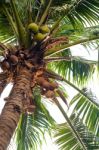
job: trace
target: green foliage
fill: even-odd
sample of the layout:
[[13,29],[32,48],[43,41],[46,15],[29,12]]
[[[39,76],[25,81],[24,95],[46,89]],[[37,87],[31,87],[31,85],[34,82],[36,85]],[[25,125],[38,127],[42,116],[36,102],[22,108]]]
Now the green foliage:
[[[70,24],[74,25],[74,27],[76,23],[77,24],[79,25],[81,23],[86,24],[86,22],[87,22],[92,25],[92,21],[93,22],[96,20],[98,20],[98,8],[99,4],[98,0],[88,0],[82,1],[84,0],[79,0],[75,1],[73,0],[67,1],[69,0],[63,1],[65,0],[59,1],[61,0],[57,1],[52,1],[52,4],[49,11],[51,12],[47,12],[49,17],[48,23],[50,23],[50,21],[53,25],[55,16],[56,16],[59,18],[58,14],[60,14],[60,16],[68,16],[64,18],[63,21],[66,20],[70,22]],[[24,2],[19,0],[17,1],[15,0],[14,3],[15,7],[16,5],[17,13],[17,21],[14,20],[15,16],[15,13],[11,10],[9,6],[12,5],[10,1],[8,0],[4,1],[0,1],[1,3],[0,12],[2,12],[5,14],[5,10],[4,13],[3,10],[2,3],[4,7],[5,6],[11,15],[13,19],[16,23],[17,28],[18,32],[17,38],[22,38],[21,41],[24,38],[27,38],[23,36],[25,32],[23,26],[27,29],[27,26],[29,22],[35,21],[37,15],[39,12],[39,17],[38,21],[40,21],[41,16],[42,18],[43,13],[46,8],[47,5],[45,4],[48,4],[49,0],[47,1],[43,0],[39,1],[29,0],[31,1],[24,0]],[[60,6],[60,8],[62,8],[62,10],[60,9],[58,9],[55,15],[50,14],[54,12],[55,12],[55,7],[56,9]],[[19,19],[19,17],[21,21],[20,25],[18,25]],[[11,20],[8,20],[10,25],[11,25]],[[11,26],[12,30],[15,30],[17,29],[13,29],[13,25],[12,28]],[[3,28],[0,28],[0,30],[4,31],[3,30]],[[7,19],[8,19],[8,15],[6,14]],[[58,25],[61,24],[60,21]],[[16,30],[14,33],[15,34],[16,34]],[[51,10],[54,9],[54,11]],[[66,4],[66,9],[65,7]],[[21,31],[20,29],[21,27]],[[8,32],[10,33],[12,32]],[[12,33],[13,35],[13,31]],[[27,40],[25,39],[23,40]],[[61,6],[62,4],[62,7]],[[23,42],[24,44],[24,41]]]
[[34,125],[33,127],[34,117],[35,116],[31,115],[23,114],[21,117],[17,130],[16,129],[17,133],[16,132],[17,136],[17,150],[25,150],[29,149],[27,150],[35,149],[33,150],[37,149],[37,144],[41,145],[41,139],[42,133],[41,129],[34,128],[36,127]]
[[97,0],[93,1],[95,0],[84,0],[86,1],[80,0],[82,1],[78,0],[80,1],[75,1],[72,8],[70,13],[68,15],[69,18],[72,22],[74,25],[77,21],[78,23],[78,19],[81,23],[87,24],[85,23],[88,22],[90,24],[96,20],[98,19],[98,15],[99,9],[98,10],[99,6],[99,1]]
[[[54,23],[54,30],[59,27],[61,28],[57,34],[58,36],[63,35],[70,37],[69,42],[77,40],[77,36],[79,36],[83,33],[84,25],[90,24],[91,26],[97,22],[98,24],[99,14],[99,0],[53,0],[52,3],[48,0],[26,0],[22,1],[18,0],[0,0],[0,41],[10,42],[14,41],[18,41],[21,46],[26,44],[27,48],[29,38],[28,37],[29,33],[28,32],[27,27],[29,23],[34,22],[42,24],[47,22],[51,27]],[[80,136],[82,142],[85,146],[86,150],[99,149],[99,139],[95,136],[98,135],[99,137],[99,110],[97,102],[93,100],[95,100],[91,92],[89,92],[84,89],[82,92],[86,94],[77,94],[73,99],[70,105],[75,104],[74,111],[78,113],[78,118],[74,115],[70,117],[72,123],[74,128],[72,130],[67,123],[59,126],[56,131],[57,142],[60,146],[60,149],[65,150],[73,149],[78,150],[82,149],[79,143],[79,138]],[[33,91],[33,102],[36,106],[36,110],[33,114],[23,113],[20,119],[18,127],[16,131],[17,150],[38,150],[38,145],[41,146],[42,144],[42,138],[44,141],[44,136],[45,132],[51,133],[51,129],[55,126],[55,122],[42,102],[41,95],[39,87],[36,87]],[[94,68],[92,63],[84,62],[86,61],[76,58],[70,61],[62,61],[54,63],[50,63],[49,68],[57,72],[65,78],[76,83],[85,85],[83,84],[93,75]],[[70,49],[65,51],[57,54],[56,56],[65,56],[72,57]],[[70,83],[68,84],[77,89],[74,85]],[[93,32],[93,34],[98,37],[96,32]],[[54,36],[52,31],[50,36]],[[76,132],[79,134],[78,140]],[[80,116],[82,120],[79,119]],[[89,129],[92,131],[91,133]],[[94,132],[94,136],[92,132]],[[85,124],[84,126],[83,121]]]
[[0,14],[0,41],[4,41],[8,40],[8,42],[11,38],[13,40],[14,39],[11,27],[10,26],[10,25],[5,16]]
[[[27,26],[29,22],[30,16],[30,15],[34,15],[33,14],[35,10],[36,9],[37,9],[36,5],[37,1],[33,0],[29,0],[28,2],[28,0],[24,0],[24,2],[19,0],[17,0],[16,2],[15,0],[17,8],[19,16],[20,16],[22,23],[23,21],[24,26]],[[33,13],[31,14],[30,13],[31,10],[29,9],[33,9]]]
[[20,119],[17,130],[16,131],[16,138],[17,146],[17,150],[37,150],[39,146],[40,147],[42,146],[42,142],[46,141],[44,136],[45,136],[46,131],[51,137],[51,130],[55,125],[55,123],[53,119],[50,115],[48,111],[45,107],[41,101],[40,91],[38,87],[36,87],[33,91],[33,95],[35,103],[37,109],[35,110],[34,114],[23,113]]
[[[77,150],[81,150],[82,148],[81,146],[74,135],[71,129],[67,123],[62,124],[58,125],[57,129],[55,131],[55,139],[56,139],[55,141],[57,145],[58,145],[60,150],[68,150],[72,149]],[[86,148],[86,150],[98,150],[99,148],[99,138],[93,134],[93,133],[88,130],[87,126],[84,125],[81,119],[78,119],[80,118],[75,115],[73,113],[70,118],[70,120],[71,120],[74,127],[76,131],[79,135],[82,141]]]
[[[74,105],[72,106],[74,106],[73,112],[77,112],[78,116],[80,116],[85,123],[91,131],[93,131],[94,134],[98,136],[99,136],[99,109],[98,105],[99,105],[97,97],[92,93],[92,91],[85,88],[85,89],[82,90],[85,94],[86,95],[89,97],[90,97],[91,101],[88,101],[88,99],[85,99],[87,98],[83,96],[79,93],[75,96],[74,97],[71,101],[70,106]],[[97,108],[96,105],[94,105],[94,102],[97,103]]]
[[[58,5],[57,7],[53,7],[51,8],[55,11],[50,11],[52,12],[52,16],[56,18],[56,19],[60,16],[66,16],[66,14],[68,19],[69,19],[73,26],[77,25],[79,22],[85,25],[86,25],[86,21],[87,22],[90,24],[91,24],[97,20],[98,20],[99,6],[99,1],[97,0],[93,1],[95,0],[70,0],[71,1],[65,0],[67,1],[63,1],[61,2],[62,6]],[[55,1],[54,3],[58,4],[59,3]]]
[[41,100],[41,93],[39,87],[35,87],[33,90],[33,95],[35,103],[38,109],[37,110],[37,111],[41,110],[43,114],[44,112],[46,120],[49,120],[47,121],[51,124],[55,123],[54,122],[53,118],[52,118],[47,110]]
[[[94,71],[94,67],[92,66],[95,64],[90,64],[89,62],[89,64],[86,62],[81,61],[80,57],[78,60],[75,56],[74,58],[76,59],[74,60],[72,60],[72,57],[70,61],[66,60],[68,61],[64,60],[66,61],[61,60],[63,61],[54,62],[50,63],[49,66],[50,69],[56,72],[58,72],[58,74],[65,78],[66,78],[70,81],[74,81],[72,82],[82,85],[86,83],[90,78],[92,75]],[[71,55],[70,50],[66,50],[57,55],[58,56],[64,56],[64,57],[66,56],[71,57]]]
[[[82,34],[83,28],[83,27],[79,21],[79,25],[77,26],[76,27],[76,28],[73,27],[70,21],[66,18],[64,18],[59,27],[59,29],[56,33],[56,35],[61,36],[68,36],[69,37],[74,36],[78,36],[78,34]],[[70,41],[70,38],[69,39]]]
[[55,0],[52,2],[52,6],[56,6],[54,7],[65,5],[63,4],[67,4],[71,2],[71,0],[57,0],[59,1]]

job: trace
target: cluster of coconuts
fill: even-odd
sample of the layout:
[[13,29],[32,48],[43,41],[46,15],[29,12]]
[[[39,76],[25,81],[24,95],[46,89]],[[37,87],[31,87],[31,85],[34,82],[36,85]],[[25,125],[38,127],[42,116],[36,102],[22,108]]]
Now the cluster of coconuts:
[[18,62],[18,57],[14,55],[12,55],[6,59],[2,62],[1,67],[3,70],[9,70],[11,66],[12,65],[16,65]]
[[[19,52],[20,51],[8,51],[6,55],[4,53],[4,59],[1,63],[1,68],[4,70],[10,70],[13,66],[13,70],[17,64],[21,62],[21,59],[22,61],[25,57],[25,52],[24,54],[21,50],[19,54]],[[13,52],[12,54],[10,53]]]
[[39,26],[35,23],[30,23],[28,26],[28,31],[29,29],[31,33],[32,32],[34,34],[33,39],[37,42],[41,42],[43,39],[44,41],[44,39],[48,34],[49,32],[50,34],[50,30],[48,26],[46,25]]
[[58,87],[58,84],[55,82],[51,82],[50,80],[43,76],[41,76],[36,79],[36,80],[38,84],[38,86],[39,84],[41,88],[42,86],[42,94],[48,98],[53,98],[55,95],[55,89],[59,88]]

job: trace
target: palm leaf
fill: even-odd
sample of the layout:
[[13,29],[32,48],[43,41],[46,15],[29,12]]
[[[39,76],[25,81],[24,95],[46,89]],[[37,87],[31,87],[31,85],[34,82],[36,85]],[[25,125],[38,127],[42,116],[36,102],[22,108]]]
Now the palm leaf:
[[[34,7],[35,10],[35,3],[36,3],[36,1],[30,0],[29,1],[28,0],[24,0],[24,2],[19,0],[16,1],[16,7],[17,7],[17,10],[22,22],[25,24],[26,27],[29,22],[28,22],[29,16],[30,14],[29,14],[29,11],[31,11],[31,10],[29,10],[30,9],[30,4],[32,8],[31,9]],[[33,18],[30,18],[33,19]],[[31,17],[33,17],[31,16]]]
[[33,126],[33,122],[34,118],[33,120],[33,115],[22,115],[21,119],[19,123],[18,129],[16,130],[17,136],[17,150],[21,149],[23,150],[27,150],[25,149],[31,150],[32,147],[34,150],[37,149],[37,144],[40,144],[41,146],[40,140],[41,142],[41,139],[39,135],[40,134],[41,136],[42,131],[41,133],[40,129],[38,130]]
[[0,41],[8,40],[9,38],[13,38],[13,32],[8,21],[7,20],[5,16],[0,14]]
[[33,91],[33,97],[34,97],[33,101],[35,101],[36,109],[34,113],[35,114],[22,114],[21,119],[20,119],[18,127],[16,131],[17,150],[28,150],[26,149],[31,150],[37,150],[38,148],[38,144],[39,146],[40,148],[42,144],[42,140],[43,141],[45,140],[44,136],[45,132],[48,132],[51,137],[51,130],[53,126],[54,128],[55,123],[53,119],[50,115],[49,113],[41,101],[41,97],[40,92],[38,87],[36,87]]
[[[54,17],[57,16],[56,19],[60,16],[60,17],[63,16],[63,17],[67,15],[67,17],[70,21],[73,24],[71,25],[76,25],[80,22],[79,21],[83,24],[86,24],[87,21],[90,25],[91,24],[94,22],[94,24],[97,19],[98,21],[99,5],[99,1],[97,0],[93,1],[95,0],[78,0],[70,1],[72,0],[68,1],[68,0],[66,1],[61,1],[64,2],[60,4],[62,4],[62,6],[58,5],[57,7],[53,7],[51,8],[55,10],[50,12],[52,12],[52,16]],[[55,1],[54,4],[56,3],[57,4],[59,3]]]
[[[85,123],[91,131],[97,135],[99,135],[99,108],[97,104],[97,108],[96,106],[93,102],[97,103],[98,105],[99,104],[98,101],[97,97],[91,92],[92,91],[85,88],[84,90],[83,88],[83,92],[89,97],[90,97],[91,101],[88,101],[85,97],[78,93],[71,101],[70,104],[71,107],[72,105],[75,106],[73,112],[77,112],[78,113],[78,117],[79,116],[83,119]],[[92,104],[91,102],[92,100]]]
[[50,127],[51,127],[49,122],[46,119],[46,117],[42,112],[38,111],[37,113],[36,111],[34,115],[24,114],[22,116],[19,123],[18,127],[16,131],[16,136],[17,146],[17,150],[25,150],[29,149],[27,150],[33,150],[31,149],[37,150],[38,145],[39,147],[42,146],[42,141],[45,141],[44,138],[45,133],[48,132],[50,133],[51,131]]
[[[74,58],[76,59],[74,60],[71,59],[70,61],[62,61],[64,60],[57,62],[52,62],[48,65],[48,69],[49,68],[54,71],[58,72],[58,74],[65,78],[66,78],[66,76],[69,81],[73,81],[74,83],[83,84],[87,82],[93,74],[94,68],[93,70],[93,65],[95,64],[88,64],[87,61],[83,61],[83,58],[81,62],[81,59]],[[66,49],[66,51],[60,53],[60,56],[64,56],[64,57],[72,54],[68,54],[71,52],[69,50],[69,53]]]
[[[60,150],[69,150],[71,149],[78,150],[82,149],[80,145],[79,144],[79,143],[76,138],[72,132],[71,128],[69,127],[67,123],[62,124],[58,125],[57,129],[54,131],[55,133],[56,144],[58,145]],[[89,131],[87,127],[83,124],[82,120],[77,117],[76,115],[72,114],[70,118],[72,122],[74,127],[75,127],[76,133],[77,131],[86,148],[86,150],[94,150],[92,149],[96,150],[94,149],[98,150],[99,148],[99,138],[95,136],[92,132]]]
[[74,1],[74,4],[72,8],[71,9],[70,14],[69,12],[68,16],[72,22],[74,22],[78,20],[83,23],[83,21],[86,25],[86,20],[90,25],[92,20],[92,22],[93,22],[98,19],[99,5],[99,1],[97,0],[93,1],[95,0],[88,0],[82,1],[84,0],[77,0],[79,1]]

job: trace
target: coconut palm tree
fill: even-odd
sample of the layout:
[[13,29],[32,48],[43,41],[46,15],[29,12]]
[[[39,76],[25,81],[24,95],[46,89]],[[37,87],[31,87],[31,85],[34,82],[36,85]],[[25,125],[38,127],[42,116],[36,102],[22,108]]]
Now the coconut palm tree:
[[[64,0],[60,1],[48,0],[28,0],[21,1],[17,0],[0,0],[0,53],[1,59],[0,64],[2,71],[0,74],[0,94],[1,94],[6,85],[12,82],[13,86],[9,97],[4,100],[7,100],[0,116],[0,149],[5,150],[8,146],[13,135],[16,131],[17,147],[18,150],[37,149],[37,144],[41,144],[41,139],[40,135],[44,136],[44,131],[50,131],[51,128],[55,128],[56,124],[44,105],[41,100],[41,96],[49,100],[50,99],[58,106],[66,120],[66,123],[57,128],[56,138],[58,137],[57,143],[61,145],[62,150],[65,149],[69,150],[73,148],[78,149],[99,149],[98,130],[99,121],[98,120],[99,106],[97,102],[93,100],[92,94],[78,88],[77,85],[83,85],[93,74],[95,67],[98,63],[94,61],[89,61],[79,57],[73,57],[69,47],[80,44],[92,42],[97,43],[99,36],[98,25],[93,26],[93,24],[98,23],[99,4],[98,0],[92,1],[94,0]],[[60,97],[63,102],[69,107],[66,99],[66,95],[63,89],[57,81],[64,82],[74,88],[80,93],[71,102],[71,106],[78,99],[74,112],[78,114],[72,114],[70,119],[56,98]],[[85,120],[85,115],[87,111],[87,116],[91,112],[90,118],[86,119],[87,121],[83,122],[79,118],[80,113],[84,112],[82,119]],[[87,23],[91,25],[90,29],[86,27]],[[94,114],[96,116],[93,123]],[[87,108],[90,104],[90,109]],[[86,110],[84,109],[86,105]]]

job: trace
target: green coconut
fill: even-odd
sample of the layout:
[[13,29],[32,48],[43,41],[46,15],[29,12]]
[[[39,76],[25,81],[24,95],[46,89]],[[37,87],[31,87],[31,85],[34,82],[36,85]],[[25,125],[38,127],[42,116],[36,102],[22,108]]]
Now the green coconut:
[[40,32],[46,34],[44,33],[49,33],[50,31],[49,27],[46,25],[44,25],[40,27]]
[[41,42],[46,36],[46,34],[38,33],[34,35],[34,40],[38,42]]
[[34,32],[32,33],[37,33],[39,29],[38,25],[35,23],[31,23],[28,25],[28,29],[32,31]]

